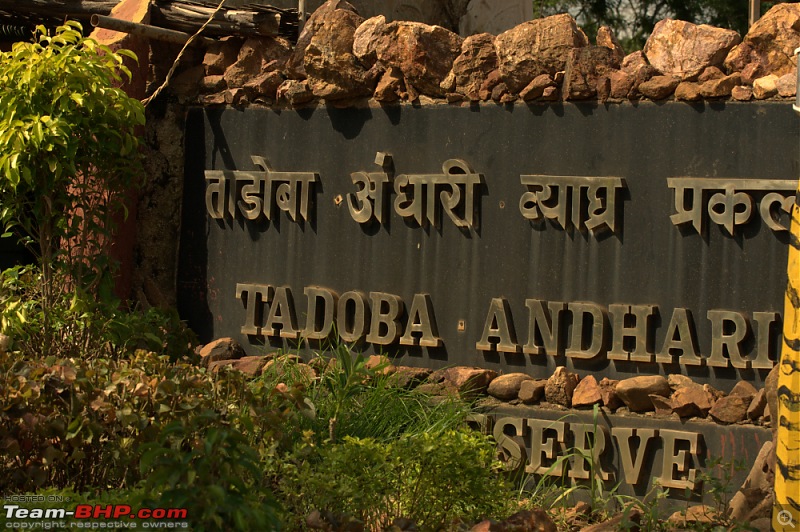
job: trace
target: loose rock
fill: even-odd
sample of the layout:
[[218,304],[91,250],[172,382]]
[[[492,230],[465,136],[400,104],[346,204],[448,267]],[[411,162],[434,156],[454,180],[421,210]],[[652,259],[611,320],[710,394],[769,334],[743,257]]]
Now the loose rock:
[[518,395],[519,400],[525,404],[531,404],[539,402],[544,397],[547,380],[543,379],[538,379],[536,380],[526,380],[521,383]]
[[286,100],[291,106],[295,107],[311,101],[315,98],[306,81],[299,81],[290,79],[285,81],[281,84],[276,92],[276,98],[279,100]]
[[490,383],[498,375],[495,371],[478,368],[460,367],[455,367],[442,370],[437,370],[430,375],[429,380],[435,383],[442,383],[447,387],[456,390],[460,395],[465,396],[479,395],[485,393]]
[[732,49],[725,60],[724,64],[728,71],[742,71],[749,63],[756,63],[760,64],[764,74],[774,74],[778,76],[788,73],[796,66],[793,52],[800,44],[800,4],[792,3],[782,3],[774,6],[751,27],[741,43]]
[[533,380],[529,375],[522,373],[511,373],[498,376],[489,383],[487,390],[488,394],[500,400],[507,401],[518,398],[521,386],[524,381]]
[[598,29],[596,37],[596,45],[604,47],[611,50],[616,63],[619,64],[623,59],[625,55],[623,50],[619,42],[610,27],[604,25],[599,28]]
[[524,88],[537,76],[544,73],[552,75],[564,70],[570,53],[573,48],[585,46],[589,43],[585,34],[578,28],[574,19],[569,14],[561,14],[525,22],[497,36],[495,40],[495,45],[501,77],[512,92],[519,92]]
[[785,98],[792,98],[796,96],[796,85],[797,73],[796,72],[791,72],[782,76],[777,80],[776,85],[778,95]]
[[710,80],[703,83],[700,87],[700,92],[703,97],[708,98],[713,98],[728,97],[731,93],[732,89],[741,83],[741,75],[735,72],[734,74],[720,78]]
[[725,424],[733,424],[744,420],[751,400],[750,397],[738,395],[731,395],[717,400],[709,411],[709,415],[717,422]]
[[199,354],[202,366],[208,367],[210,363],[215,361],[232,360],[238,359],[244,356],[245,352],[239,342],[232,338],[228,337],[224,337],[213,341],[201,348]]
[[355,98],[372,95],[377,79],[377,70],[367,70],[352,52],[355,29],[363,23],[363,18],[353,11],[346,9],[336,9],[320,20],[306,47],[303,59],[303,66],[309,86],[316,97],[328,100]]
[[734,100],[741,101],[748,101],[752,99],[753,95],[753,91],[751,87],[745,86],[738,86],[733,88],[731,92],[731,96]]
[[545,388],[545,397],[548,402],[561,405],[567,407],[571,407],[573,394],[578,382],[579,378],[576,374],[569,371],[564,366],[559,366],[547,381]]
[[698,25],[680,20],[664,19],[656,24],[644,47],[644,52],[650,64],[656,68],[663,75],[676,77],[680,80],[689,80],[699,75],[707,66],[720,66],[732,48],[741,42],[741,38],[736,31],[704,25]]
[[763,415],[767,404],[765,389],[760,389],[753,398],[747,410],[747,417],[752,420],[756,420]]
[[669,383],[665,377],[658,375],[651,376],[640,376],[634,377],[620,381],[616,387],[616,392],[619,397],[632,412],[641,412],[654,410],[654,406],[648,395],[654,394],[666,397],[670,395]]
[[598,383],[596,379],[593,375],[588,375],[581,380],[577,385],[572,396],[572,407],[577,408],[590,406],[601,403],[602,399],[601,391]]
[[[376,65],[384,69],[394,66],[400,68],[406,83],[422,94],[433,97],[442,97],[445,93],[441,85],[452,69],[455,59],[461,54],[463,39],[456,34],[444,28],[415,22],[400,21],[382,24],[381,17],[377,17],[374,21],[370,18],[369,25],[364,30],[360,27],[354,35],[354,55],[369,65],[373,57]],[[372,39],[370,43],[364,42],[367,38]]]
[[481,86],[491,72],[497,70],[498,60],[494,45],[494,35],[483,33],[467,37],[462,44],[460,55],[454,59],[452,70],[455,86],[454,91],[466,96],[471,99],[476,99]]
[[701,87],[699,83],[693,82],[683,81],[675,88],[674,96],[676,100],[693,102],[701,100],[704,97],[701,93]]
[[712,406],[712,396],[700,386],[692,382],[691,384],[677,389],[672,396],[673,411],[683,418],[688,417],[700,416],[705,417]]
[[644,96],[655,101],[665,99],[672,95],[680,82],[679,78],[671,76],[654,76],[647,81],[638,86],[639,92]]
[[613,411],[618,409],[623,403],[616,393],[616,387],[620,381],[610,379],[605,376],[599,383],[602,402],[603,405]]
[[565,75],[562,93],[566,99],[577,100],[593,98],[597,95],[597,88],[599,79],[619,67],[619,62],[613,51],[605,47],[599,46],[589,46],[574,49],[570,51],[566,65]]
[[524,100],[527,101],[533,100],[539,98],[543,95],[545,89],[549,87],[555,87],[555,83],[548,74],[541,74],[535,78],[519,93],[519,97]]

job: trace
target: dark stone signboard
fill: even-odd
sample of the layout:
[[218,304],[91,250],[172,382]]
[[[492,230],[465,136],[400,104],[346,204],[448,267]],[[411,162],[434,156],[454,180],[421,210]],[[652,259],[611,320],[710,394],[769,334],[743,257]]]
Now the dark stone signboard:
[[449,106],[223,110],[193,109],[187,123],[185,193],[178,290],[180,311],[204,340],[233,335],[254,355],[278,347],[316,349],[323,340],[333,338],[372,351],[400,356],[403,364],[432,367],[471,365],[546,377],[558,366],[618,379],[641,374],[683,373],[728,391],[738,379],[760,384],[779,353],[788,235],[788,216],[797,177],[797,120],[789,105],[772,103],[641,104],[590,104]]

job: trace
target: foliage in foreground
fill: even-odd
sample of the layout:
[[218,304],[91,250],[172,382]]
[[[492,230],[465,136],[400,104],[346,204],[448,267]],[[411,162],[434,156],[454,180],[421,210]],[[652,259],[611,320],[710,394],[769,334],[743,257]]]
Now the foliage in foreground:
[[83,36],[80,24],[70,21],[59,27],[51,37],[42,26],[38,26],[32,42],[16,42],[11,51],[0,53],[0,218],[6,235],[20,238],[37,259],[38,294],[23,301],[40,316],[39,347],[47,354],[60,340],[55,308],[73,297],[79,302],[99,300],[109,304],[113,283],[114,263],[106,251],[117,220],[125,215],[124,196],[142,173],[136,128],[144,124],[144,110],[139,101],[126,95],[119,86],[131,73],[123,64],[124,56],[136,60],[135,54],[126,50],[113,51]]

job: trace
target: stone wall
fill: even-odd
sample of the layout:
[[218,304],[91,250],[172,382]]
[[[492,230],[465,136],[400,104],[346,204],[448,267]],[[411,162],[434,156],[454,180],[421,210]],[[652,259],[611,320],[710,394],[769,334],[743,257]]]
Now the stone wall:
[[[347,106],[370,98],[381,104],[399,101],[467,105],[489,100],[499,103],[570,100],[635,101],[640,99],[694,101],[709,99],[746,100],[795,97],[796,65],[794,49],[800,45],[800,4],[780,4],[768,12],[743,38],[734,31],[669,19],[658,22],[643,51],[625,55],[609,28],[601,28],[593,45],[569,14],[527,21],[497,35],[482,33],[464,38],[442,27],[407,21],[388,21],[383,15],[364,19],[351,4],[340,0],[329,0],[310,17],[295,47],[281,39],[227,39],[207,50],[203,69],[190,70],[200,89],[199,101],[205,105],[253,103],[297,107],[317,100]],[[191,90],[183,97],[194,98]]]
[[[412,21],[443,26],[464,36],[484,32],[499,33],[533,17],[533,3],[528,0],[353,0],[351,3],[364,18],[382,15],[390,21]],[[297,0],[273,0],[271,4],[284,8],[297,8]],[[325,0],[307,0],[305,9],[311,13],[323,4]]]

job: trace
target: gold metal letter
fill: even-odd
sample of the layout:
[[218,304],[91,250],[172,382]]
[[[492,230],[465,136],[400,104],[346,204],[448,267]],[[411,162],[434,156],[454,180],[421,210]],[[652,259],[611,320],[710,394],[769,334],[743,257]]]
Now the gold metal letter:
[[[307,298],[307,306],[306,325],[302,334],[305,339],[312,340],[319,340],[327,338],[333,327],[338,296],[336,293],[324,288],[312,286],[308,286],[303,290]],[[316,327],[322,317],[322,324],[320,328]],[[321,309],[317,306],[319,302],[323,303]]]
[[[611,350],[608,354],[608,360],[629,360],[637,362],[653,362],[654,353],[648,348],[649,319],[657,308],[655,305],[637,305],[613,304],[608,306],[612,317],[613,342]],[[631,353],[624,348],[624,341],[626,337],[635,339],[635,348]],[[626,326],[626,316],[630,316],[636,321],[634,326]]]
[[[369,333],[366,338],[368,342],[380,345],[388,345],[396,342],[401,333],[399,318],[403,311],[404,305],[402,299],[396,295],[380,292],[371,292],[370,295],[372,316]],[[385,334],[381,334],[380,330],[384,324],[386,328]]]
[[[571,423],[568,428],[574,433],[574,446],[577,452],[574,453],[573,460],[568,476],[577,479],[590,479],[590,473],[586,468],[586,457],[591,451],[593,463],[595,464],[596,475],[603,480],[609,480],[610,474],[602,469],[601,460],[601,456],[605,450],[607,444],[608,436],[607,429],[601,425],[596,426],[597,432],[595,432],[595,427],[591,425],[582,423]],[[587,441],[589,434],[593,436]]]
[[[433,307],[429,294],[415,294],[412,302],[404,335],[400,339],[400,345],[413,345],[418,344],[423,347],[437,347],[441,345],[442,341],[438,336],[438,332],[434,315]],[[419,338],[411,334],[413,333],[419,333]]]
[[771,328],[771,324],[779,319],[779,314],[775,312],[754,312],[753,316],[756,323],[757,353],[757,357],[750,362],[753,369],[770,369],[774,366],[774,362],[770,358]]
[[[369,319],[366,296],[362,292],[356,291],[348,291],[341,295],[337,305],[337,318],[336,320],[338,333],[341,340],[347,343],[354,343],[363,337],[366,331],[367,323]],[[349,313],[348,305],[351,301],[353,310]]]
[[246,311],[246,318],[245,323],[241,328],[241,333],[249,335],[261,335],[261,325],[263,314],[263,305],[270,302],[272,291],[272,287],[268,285],[237,283],[236,288],[236,298],[242,301]]
[[[702,365],[704,361],[697,353],[694,325],[690,310],[683,308],[674,308],[672,317],[668,327],[662,348],[656,357],[656,362],[661,363],[671,363],[674,361],[671,349],[681,350],[680,363],[686,365]],[[677,332],[678,337],[675,336]]]
[[290,288],[286,286],[281,287],[276,287],[265,326],[266,336],[279,336],[283,338],[297,338],[299,334],[296,324],[296,320],[293,302]]
[[[747,336],[749,332],[749,324],[744,315],[733,311],[709,310],[707,315],[712,324],[712,340],[711,353],[706,362],[707,366],[718,367],[727,367],[729,362],[735,368],[749,368],[750,361],[741,356],[740,344]],[[734,328],[730,334],[725,333],[725,322],[732,324]],[[726,350],[728,354],[727,358],[723,355]]]
[[548,302],[549,314],[544,309],[544,301],[533,299],[526,299],[526,305],[529,310],[528,333],[528,341],[523,347],[523,352],[527,354],[548,354],[555,357],[559,354],[560,326],[563,312],[566,308],[566,304],[562,302]]
[[[599,355],[604,347],[607,324],[607,317],[604,309],[596,304],[588,302],[576,302],[567,304],[572,316],[572,332],[570,344],[566,351],[566,356],[581,359],[590,359]],[[587,316],[591,317],[591,334],[590,345],[584,349],[584,323]]]
[[[661,476],[658,480],[659,485],[668,488],[686,489],[695,490],[697,468],[689,468],[689,454],[698,456],[698,441],[703,442],[699,433],[661,429],[659,433],[663,443],[663,458]],[[689,451],[683,449],[677,450],[677,441],[689,442]],[[678,473],[687,472],[686,476],[677,478],[673,477],[676,466]]]
[[[505,417],[497,420],[494,426],[493,435],[498,447],[506,458],[506,467],[510,470],[515,470],[524,465],[527,459],[525,444],[522,441],[524,427],[522,418]],[[505,427],[510,426],[515,429],[515,435],[512,436],[505,433]]]
[[[485,324],[482,337],[476,344],[476,349],[484,351],[492,351],[494,346],[498,352],[502,352],[519,353],[520,347],[516,342],[516,338],[510,309],[507,300],[503,298],[493,298],[490,307]],[[497,339],[496,346],[489,340]]]
[[[634,485],[639,484],[642,471],[643,462],[648,450],[648,444],[654,437],[658,435],[658,430],[654,429],[612,427],[611,432],[612,436],[617,440],[620,456],[621,465],[625,476],[626,483]],[[631,447],[631,438],[635,436],[639,439],[635,455]]]
[[[558,459],[552,465],[543,465],[542,460],[543,454],[546,459],[556,459],[556,452],[553,445],[557,442],[561,443],[563,448],[565,423],[560,421],[553,421],[542,419],[534,419],[528,418],[526,421],[528,426],[531,430],[531,453],[530,462],[525,469],[526,473],[556,476],[562,476],[564,469],[564,460]],[[557,438],[548,438],[545,442],[543,439],[545,430],[555,430]]]

